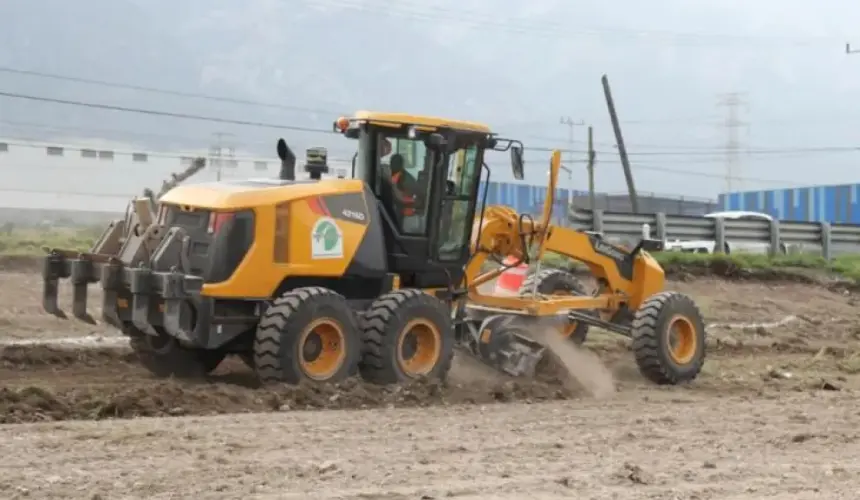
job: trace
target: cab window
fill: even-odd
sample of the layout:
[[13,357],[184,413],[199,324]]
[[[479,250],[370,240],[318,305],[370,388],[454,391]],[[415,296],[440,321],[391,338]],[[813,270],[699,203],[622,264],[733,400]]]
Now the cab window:
[[455,154],[450,157],[448,173],[449,186],[453,186],[455,191],[448,193],[449,195],[464,196],[470,196],[478,178],[475,174],[477,167],[477,147],[471,145],[470,147],[458,150]]
[[460,149],[449,157],[447,184],[446,192],[443,198],[440,225],[438,256],[441,261],[456,261],[462,259],[464,254],[468,251],[468,237],[471,231],[472,221],[468,214],[473,213],[476,201],[472,193],[478,181],[478,148],[474,145]]
[[405,234],[418,235],[427,235],[426,202],[430,194],[433,163],[433,156],[421,139],[415,140],[400,136],[387,136],[381,133],[378,137],[377,150],[379,154],[379,185],[377,191],[385,206],[396,222],[400,231]]

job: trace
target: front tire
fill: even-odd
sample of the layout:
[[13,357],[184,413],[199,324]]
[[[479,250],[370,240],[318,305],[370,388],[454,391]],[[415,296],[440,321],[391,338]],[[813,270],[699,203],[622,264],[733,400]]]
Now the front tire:
[[706,355],[705,343],[706,339],[704,320],[700,311],[691,298],[678,292],[667,291],[656,294],[646,300],[636,312],[632,324],[633,352],[641,374],[654,383],[662,385],[676,385],[694,380],[702,370]]

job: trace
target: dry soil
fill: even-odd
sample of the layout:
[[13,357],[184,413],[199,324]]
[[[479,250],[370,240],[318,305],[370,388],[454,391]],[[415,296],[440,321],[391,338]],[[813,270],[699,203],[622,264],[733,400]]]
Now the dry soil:
[[[546,370],[538,381],[509,380],[460,355],[448,383],[384,389],[352,381],[337,387],[258,387],[241,361],[228,359],[210,379],[194,381],[156,380],[143,371],[115,333],[104,327],[59,320],[41,313],[39,276],[30,272],[5,272],[0,277],[0,419],[0,495],[5,498],[223,498],[463,499],[582,498],[658,499],[855,498],[860,484],[860,461],[858,391],[860,387],[860,328],[855,295],[800,283],[737,283],[708,278],[671,282],[669,287],[692,295],[700,305],[709,323],[709,355],[703,375],[687,387],[655,387],[639,377],[626,341],[594,331],[586,351],[557,346],[561,366]],[[98,296],[93,292],[92,313],[98,315]],[[33,345],[34,339],[54,344]]]

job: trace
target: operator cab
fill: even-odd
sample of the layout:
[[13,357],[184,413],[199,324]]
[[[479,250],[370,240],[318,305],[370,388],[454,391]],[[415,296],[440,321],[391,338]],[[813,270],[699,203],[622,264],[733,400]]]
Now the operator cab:
[[485,150],[510,151],[515,178],[523,179],[522,144],[517,141],[497,138],[485,124],[402,114],[361,111],[350,117],[341,117],[334,124],[334,130],[359,142],[353,161],[352,177],[363,180],[381,206],[390,271],[399,274],[403,286],[426,288],[456,286],[462,281],[463,269],[470,256],[469,244],[477,205]]

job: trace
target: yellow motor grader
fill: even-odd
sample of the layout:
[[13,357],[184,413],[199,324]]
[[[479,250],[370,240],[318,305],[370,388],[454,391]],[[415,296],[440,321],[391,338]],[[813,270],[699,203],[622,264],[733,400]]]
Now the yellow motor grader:
[[[501,138],[481,123],[402,114],[362,111],[334,122],[333,130],[358,143],[350,179],[323,178],[328,169],[325,149],[308,149],[305,179],[296,179],[296,157],[283,140],[277,142],[282,174],[276,179],[229,180],[173,187],[152,205],[147,199],[135,200],[126,220],[111,225],[88,253],[50,248],[44,263],[44,310],[63,317],[57,302],[58,280],[69,277],[73,286],[73,316],[94,322],[87,310],[87,285],[98,282],[103,290],[102,319],[125,333],[144,364],[158,376],[204,374],[214,369],[228,354],[240,355],[263,382],[337,381],[357,374],[373,383],[396,383],[424,377],[445,378],[457,346],[512,376],[531,376],[545,348],[529,336],[530,327],[543,319],[557,322],[559,334],[582,340],[585,329],[593,325],[632,338],[634,356],[643,375],[658,384],[674,384],[692,380],[699,374],[705,357],[704,323],[695,303],[683,294],[664,291],[664,271],[648,252],[660,244],[646,239],[630,251],[608,243],[601,235],[550,225],[561,153],[552,152],[547,198],[540,221],[503,206],[487,206],[479,196],[479,182],[491,180],[484,156],[490,151],[509,152],[514,178],[524,178],[523,147],[519,141]],[[599,286],[593,294],[585,294],[575,275],[559,270],[536,270],[519,296],[501,297],[481,293],[478,288],[504,272],[505,265],[483,273],[486,262],[514,255],[521,262],[529,260],[532,248],[538,261],[550,251],[587,265]]]

